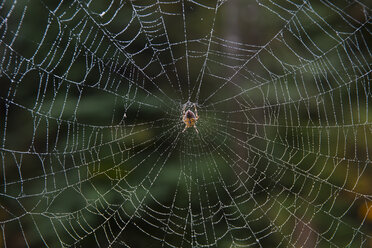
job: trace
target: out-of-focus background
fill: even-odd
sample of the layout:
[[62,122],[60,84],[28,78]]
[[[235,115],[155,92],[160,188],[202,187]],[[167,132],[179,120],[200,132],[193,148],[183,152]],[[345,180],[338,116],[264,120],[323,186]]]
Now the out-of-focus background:
[[[0,2],[0,247],[372,247],[372,176],[371,13],[371,4],[366,1],[327,1],[169,0],[15,1]],[[182,116],[187,109],[199,114],[196,130],[192,127],[184,131]]]

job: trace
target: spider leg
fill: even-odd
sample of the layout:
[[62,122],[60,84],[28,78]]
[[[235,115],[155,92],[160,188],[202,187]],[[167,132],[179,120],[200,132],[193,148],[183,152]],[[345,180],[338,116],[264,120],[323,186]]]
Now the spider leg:
[[182,132],[182,133],[186,131],[187,127],[187,125],[186,125],[183,131]]
[[198,114],[196,106],[196,105],[194,102],[195,116],[197,121],[199,117]]
[[199,132],[197,128],[195,124],[194,127],[197,133],[199,133]]

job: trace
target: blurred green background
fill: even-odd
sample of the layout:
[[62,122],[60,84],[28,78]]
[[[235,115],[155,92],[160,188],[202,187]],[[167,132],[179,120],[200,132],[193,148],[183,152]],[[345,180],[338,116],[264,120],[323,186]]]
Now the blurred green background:
[[[234,0],[230,1],[100,1],[3,1],[0,6],[1,62],[0,93],[0,216],[1,232],[0,247],[334,247],[371,247],[372,224],[371,113],[371,4],[354,1],[293,1],[283,2]],[[199,134],[191,127],[183,133],[182,108],[193,110],[195,104],[200,117],[197,123]]]

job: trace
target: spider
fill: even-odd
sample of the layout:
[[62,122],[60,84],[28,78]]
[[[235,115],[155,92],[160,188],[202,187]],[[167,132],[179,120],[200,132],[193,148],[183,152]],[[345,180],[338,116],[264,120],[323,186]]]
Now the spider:
[[195,113],[190,110],[185,111],[186,106],[184,106],[183,110],[182,119],[185,124],[185,127],[183,131],[181,132],[185,132],[187,128],[192,127],[194,127],[197,133],[199,133],[197,128],[196,127],[196,123],[199,118],[196,106],[194,103]]

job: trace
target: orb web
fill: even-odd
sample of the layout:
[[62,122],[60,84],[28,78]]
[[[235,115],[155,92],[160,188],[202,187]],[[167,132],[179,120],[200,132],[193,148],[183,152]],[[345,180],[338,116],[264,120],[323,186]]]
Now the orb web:
[[[0,5],[0,51],[1,55],[0,94],[0,223],[1,229],[0,246],[9,247],[325,247],[366,247],[372,244],[371,160],[372,132],[370,104],[371,100],[371,6],[365,1],[220,1],[182,0],[40,1],[3,1]],[[192,127],[183,132],[182,112],[184,107],[193,110],[194,103],[198,111],[197,133]]]

